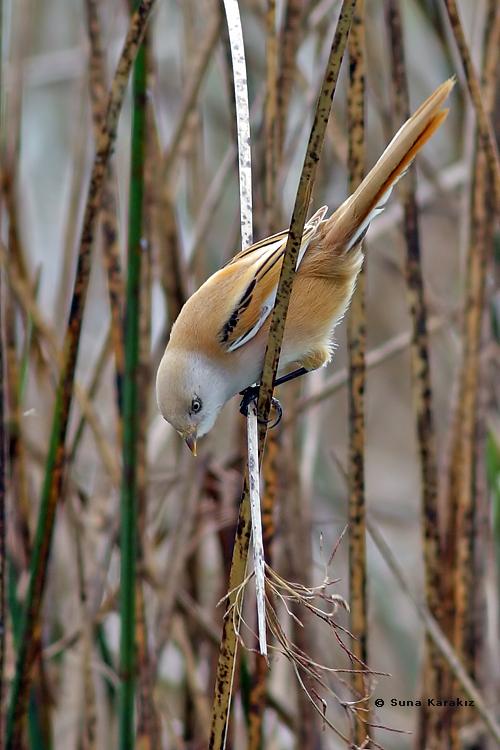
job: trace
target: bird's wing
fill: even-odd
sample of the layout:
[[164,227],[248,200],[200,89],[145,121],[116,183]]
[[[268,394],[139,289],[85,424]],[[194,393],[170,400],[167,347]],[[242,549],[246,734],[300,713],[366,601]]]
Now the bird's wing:
[[[267,238],[238,253],[226,267],[226,271],[241,274],[240,282],[243,281],[244,292],[220,330],[220,341],[229,351],[233,351],[244,345],[256,335],[268,317],[274,305],[281,268],[288,237],[288,230]],[[312,239],[328,210],[327,206],[322,206],[305,225],[296,267],[298,267]]]

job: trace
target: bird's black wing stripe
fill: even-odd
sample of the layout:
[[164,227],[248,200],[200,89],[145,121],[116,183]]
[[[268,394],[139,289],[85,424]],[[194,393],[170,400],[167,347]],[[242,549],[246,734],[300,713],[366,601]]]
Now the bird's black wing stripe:
[[251,303],[252,299],[252,294],[256,285],[281,258],[284,251],[283,247],[278,247],[271,255],[264,259],[259,267],[256,271],[254,277],[250,283],[221,330],[219,336],[221,343],[226,344],[229,340],[229,338],[239,322],[241,316]]

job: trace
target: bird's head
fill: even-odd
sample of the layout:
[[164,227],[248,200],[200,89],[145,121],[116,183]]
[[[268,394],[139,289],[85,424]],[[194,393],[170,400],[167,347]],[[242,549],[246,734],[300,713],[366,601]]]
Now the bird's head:
[[157,372],[156,389],[158,406],[162,415],[177,431],[185,441],[192,453],[196,455],[196,440],[210,431],[227,399],[234,394],[228,393],[227,380],[221,367],[207,357],[197,352],[182,351],[176,348],[172,349],[167,347]]

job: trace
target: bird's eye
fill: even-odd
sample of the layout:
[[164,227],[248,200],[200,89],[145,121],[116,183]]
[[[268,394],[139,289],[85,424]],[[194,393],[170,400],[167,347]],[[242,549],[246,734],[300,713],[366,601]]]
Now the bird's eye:
[[195,414],[200,412],[202,408],[202,402],[200,398],[198,397],[194,397],[191,404],[191,412]]

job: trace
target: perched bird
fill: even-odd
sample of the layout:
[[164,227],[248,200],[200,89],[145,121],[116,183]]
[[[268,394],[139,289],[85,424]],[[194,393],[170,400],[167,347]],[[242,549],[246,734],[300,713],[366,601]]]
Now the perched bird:
[[[172,328],[170,338],[157,373],[156,389],[158,406],[163,416],[178,432],[196,456],[196,440],[211,429],[222,407],[230,398],[258,381],[261,375],[270,321],[288,234],[285,230],[242,250],[225,266],[210,277],[186,302]],[[363,260],[361,245],[371,220],[382,211],[395,184],[406,171],[417,153],[444,121],[448,111],[441,108],[454,84],[450,80],[439,86],[399,130],[375,165],[352,195],[326,220],[327,207],[320,208],[305,225],[287,317],[280,359],[280,370],[294,362],[306,370],[314,370],[329,362],[332,355],[332,335],[335,327],[347,310]]]

